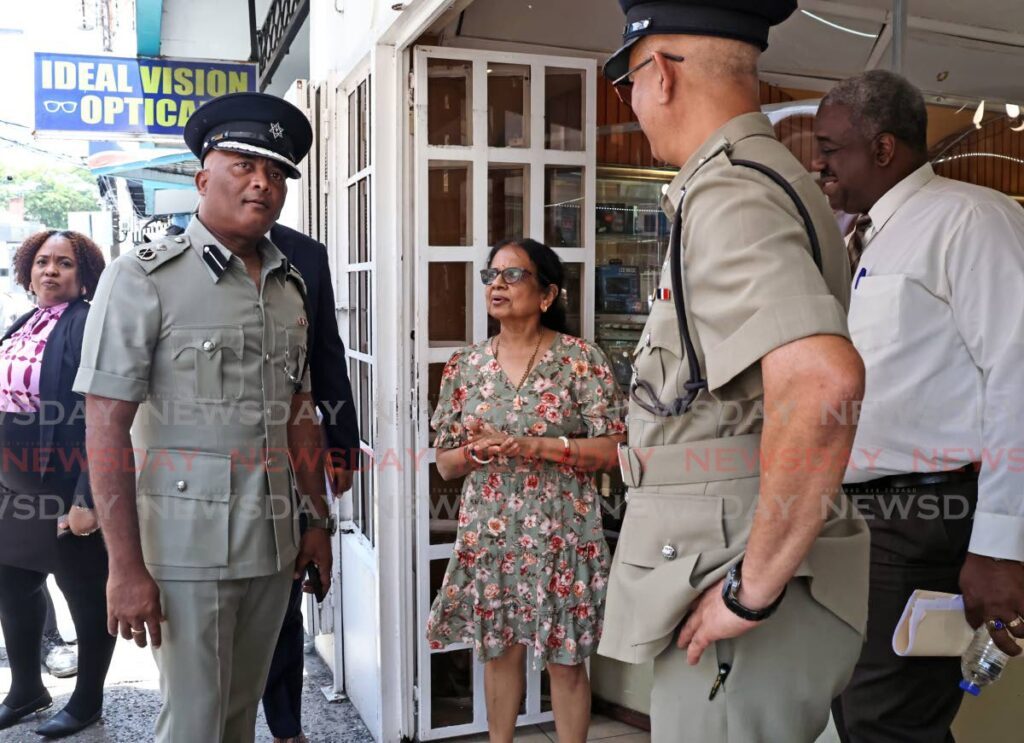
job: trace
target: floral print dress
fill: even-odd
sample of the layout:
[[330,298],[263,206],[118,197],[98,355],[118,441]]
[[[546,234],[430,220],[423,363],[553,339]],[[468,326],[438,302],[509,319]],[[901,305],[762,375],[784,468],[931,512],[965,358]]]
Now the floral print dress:
[[[496,459],[470,473],[464,480],[454,552],[427,622],[427,636],[432,648],[439,649],[454,643],[472,643],[481,661],[495,659],[517,642],[534,648],[537,667],[550,663],[576,665],[595,650],[600,639],[610,556],[602,531],[600,502],[594,475],[556,462]],[[495,358],[490,340],[466,348],[453,355],[444,370],[438,407],[432,419],[437,448],[456,448],[468,443],[467,426],[480,419],[509,435],[582,438],[625,433],[625,405],[602,350],[576,337],[559,334],[517,392]]]

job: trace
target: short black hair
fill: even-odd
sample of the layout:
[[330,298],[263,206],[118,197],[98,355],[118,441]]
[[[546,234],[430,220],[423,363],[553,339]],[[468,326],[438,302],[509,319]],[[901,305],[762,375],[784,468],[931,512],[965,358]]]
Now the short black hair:
[[537,270],[537,279],[542,291],[553,285],[557,288],[556,298],[549,307],[541,316],[541,325],[564,335],[569,333],[566,304],[563,295],[565,281],[565,268],[559,256],[547,245],[528,238],[502,240],[490,249],[487,261],[489,267],[498,252],[505,247],[512,246],[520,248],[525,251]]
[[845,106],[851,110],[854,126],[869,140],[882,133],[889,133],[910,147],[919,154],[927,152],[927,138],[928,116],[924,98],[920,90],[902,76],[886,70],[871,70],[838,83],[822,100],[821,106]]

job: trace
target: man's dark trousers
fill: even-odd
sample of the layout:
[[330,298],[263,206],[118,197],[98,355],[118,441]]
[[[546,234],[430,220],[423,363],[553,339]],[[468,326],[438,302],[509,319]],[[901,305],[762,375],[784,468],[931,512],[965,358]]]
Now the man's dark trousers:
[[[323,426],[327,445],[332,451],[341,453],[347,463],[353,462],[352,452],[359,452],[359,432],[347,369],[345,348],[340,339],[336,318],[334,297],[326,247],[311,238],[282,225],[275,225],[270,232],[271,240],[300,272],[306,285],[306,306],[308,318],[309,356],[312,395],[323,416]],[[301,732],[301,697],[303,678],[305,637],[301,609],[303,597],[299,580],[293,586],[263,698],[263,706],[270,730],[276,738],[297,737]]]
[[949,729],[963,698],[959,657],[907,658],[897,656],[892,649],[892,636],[911,594],[916,588],[960,594],[958,579],[967,552],[977,497],[977,477],[973,472],[958,471],[946,474],[897,476],[843,487],[867,519],[872,535],[868,624],[864,648],[848,687],[833,704],[833,713],[842,743],[954,743]]
[[302,732],[301,717],[301,703],[303,683],[304,653],[305,637],[301,609],[304,596],[301,580],[296,580],[293,584],[282,628],[273,657],[263,698],[263,705],[268,726],[274,737],[287,739],[298,736]]

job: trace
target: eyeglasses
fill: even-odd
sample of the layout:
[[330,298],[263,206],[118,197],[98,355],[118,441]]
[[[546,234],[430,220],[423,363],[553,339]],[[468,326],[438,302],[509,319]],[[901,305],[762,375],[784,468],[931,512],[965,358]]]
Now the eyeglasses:
[[490,286],[500,274],[505,283],[511,285],[518,283],[527,275],[535,275],[527,269],[516,267],[510,267],[502,270],[492,268],[482,269],[480,272],[481,281],[486,286]]
[[77,111],[78,103],[73,101],[60,101],[48,100],[43,102],[43,105],[47,113],[55,113],[59,110],[69,114]]
[[[631,99],[633,82],[631,78],[637,71],[654,61],[654,52],[643,61],[630,69],[611,83],[620,100],[627,105],[631,106]],[[665,52],[655,52],[670,61],[679,63],[685,61],[685,57]]]

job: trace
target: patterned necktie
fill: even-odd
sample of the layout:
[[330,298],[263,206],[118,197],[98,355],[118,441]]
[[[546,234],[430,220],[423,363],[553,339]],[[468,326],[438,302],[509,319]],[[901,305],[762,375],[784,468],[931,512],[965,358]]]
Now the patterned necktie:
[[872,225],[871,217],[865,213],[857,218],[854,232],[850,236],[847,247],[852,273],[856,272],[860,259],[865,248],[865,235]]

